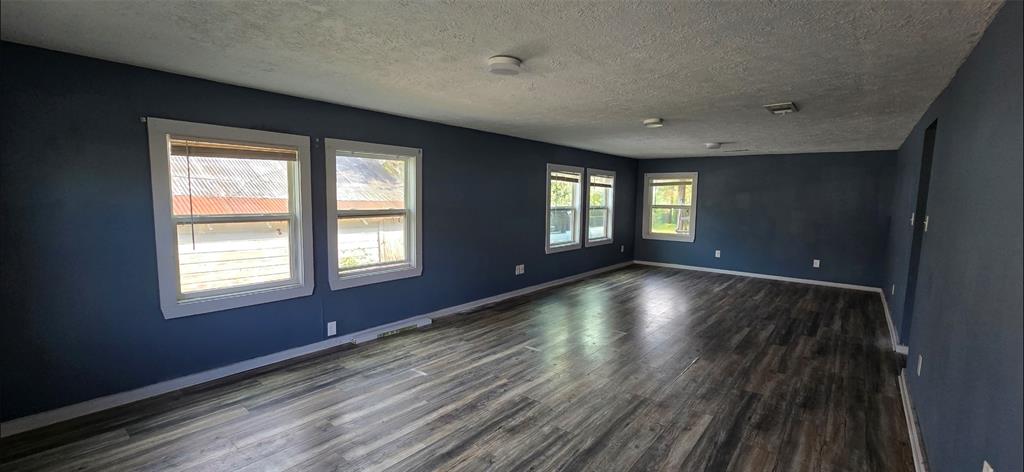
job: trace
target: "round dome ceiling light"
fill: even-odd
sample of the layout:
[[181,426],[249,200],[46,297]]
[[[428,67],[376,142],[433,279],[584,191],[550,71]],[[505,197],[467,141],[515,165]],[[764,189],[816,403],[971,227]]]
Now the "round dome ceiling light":
[[497,55],[489,58],[488,61],[489,71],[494,74],[501,75],[517,75],[520,71],[522,61],[518,58],[512,56],[502,55]]
[[643,126],[647,128],[659,128],[664,126],[663,119],[659,118],[650,118],[643,120]]

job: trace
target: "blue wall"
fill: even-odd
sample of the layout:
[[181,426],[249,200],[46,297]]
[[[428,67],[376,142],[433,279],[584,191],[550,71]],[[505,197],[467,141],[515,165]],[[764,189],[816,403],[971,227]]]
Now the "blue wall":
[[[325,323],[336,319],[340,333],[351,332],[632,259],[636,161],[628,159],[280,95],[12,44],[3,42],[2,109],[2,222],[2,318],[0,357],[3,375],[1,416],[4,420],[138,387],[325,339]],[[314,216],[324,214],[323,136],[423,148],[424,271],[421,277],[332,292],[327,282],[326,233],[323,218],[313,218],[317,285],[313,296],[173,320],[163,319],[158,302],[146,129],[142,115],[307,135],[320,140],[313,143],[312,195]],[[617,202],[629,202],[616,209],[614,244],[549,255],[544,254],[545,164],[549,162],[612,170],[618,172]],[[526,275],[513,276],[516,263],[526,263]]]
[[[1022,371],[1024,264],[1022,256],[1024,173],[1022,74],[1022,3],[1007,2],[945,91],[938,97],[899,150],[899,186],[893,202],[894,218],[901,221],[913,211],[924,130],[934,119],[938,121],[928,206],[929,230],[924,235],[912,325],[902,313],[894,313],[910,346],[908,379],[931,466],[935,472],[978,471],[985,459],[998,471],[1024,471],[1022,456]],[[889,262],[889,283],[905,280],[911,233],[909,225],[900,225],[892,231],[893,250]],[[914,375],[918,354],[924,357],[921,376]],[[902,306],[900,289],[889,306]]]
[[[636,259],[871,286],[881,286],[889,218],[894,152],[871,152],[664,159],[640,161],[637,186],[642,186],[643,173],[662,172],[698,172],[696,233],[694,243],[641,239],[638,225]],[[822,260],[819,270],[812,267],[813,258]],[[713,258],[715,249],[723,251],[720,259]]]

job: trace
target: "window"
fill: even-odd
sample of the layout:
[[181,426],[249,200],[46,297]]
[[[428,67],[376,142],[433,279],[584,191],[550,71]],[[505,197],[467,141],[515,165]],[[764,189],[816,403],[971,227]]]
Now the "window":
[[333,268],[330,279],[331,286],[334,290],[422,275],[421,222],[420,204],[421,198],[421,149],[330,139],[326,139],[328,231],[329,256]]
[[588,168],[587,232],[586,246],[594,246],[611,243],[613,239],[614,193],[615,172]]
[[149,139],[160,301],[165,318],[173,318],[310,295],[313,289],[312,233],[310,220],[309,181],[309,137],[152,118],[147,121]]
[[583,168],[576,167],[547,164],[547,202],[546,223],[547,227],[545,253],[552,253],[581,248],[580,228],[581,224],[581,203]]
[[643,238],[648,239],[656,239],[689,242],[694,242],[696,218],[696,197],[697,173],[657,173],[653,174],[645,174],[645,187],[643,225]]

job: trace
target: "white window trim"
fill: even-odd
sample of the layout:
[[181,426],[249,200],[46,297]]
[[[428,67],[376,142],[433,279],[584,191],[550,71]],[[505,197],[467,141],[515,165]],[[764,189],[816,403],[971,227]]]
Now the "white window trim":
[[[546,167],[545,182],[545,253],[550,254],[579,249],[583,246],[584,235],[582,234],[584,217],[582,214],[584,193],[586,188],[585,184],[586,174],[584,168],[580,167],[555,164],[548,163]],[[575,231],[577,235],[577,239],[574,243],[551,246],[550,239],[550,198],[551,172],[570,172],[579,174],[580,178],[578,199],[576,205],[575,211],[576,211]]]
[[[329,281],[332,291],[418,276],[422,275],[423,250],[422,243],[422,149],[328,138],[325,139],[326,199],[327,206],[326,217],[328,235]],[[407,235],[407,247],[408,263],[379,269],[369,268],[357,270],[342,274],[338,266],[337,223],[339,213],[337,209],[336,167],[336,155],[339,150],[390,155],[409,156],[413,161],[413,165],[406,167],[412,175],[407,177],[406,187]]]
[[[588,168],[586,178],[586,217],[587,221],[584,225],[584,229],[585,247],[591,247],[610,244],[614,241],[614,226],[615,192],[617,185],[615,172],[605,170]],[[608,215],[607,220],[608,232],[608,236],[603,238],[594,239],[590,239],[589,232],[590,198],[590,194],[591,176],[597,176],[610,177],[613,181],[608,204],[607,203]]]
[[[147,117],[149,145],[160,306],[165,319],[170,319],[277,301],[311,295],[314,289],[313,246],[311,217],[310,176],[310,137],[296,135]],[[270,283],[214,292],[202,298],[179,299],[176,228],[172,212],[168,135],[181,135],[193,137],[288,146],[297,149],[297,171],[290,186],[294,191],[289,195],[295,212],[296,241],[292,241],[292,249],[298,252],[295,257],[297,265],[294,278],[284,283]]]
[[[644,199],[642,221],[643,226],[642,235],[643,239],[675,241],[680,242],[694,242],[697,227],[698,189],[698,173],[694,172],[675,172],[673,173],[646,173],[644,179],[643,197]],[[692,188],[691,195],[692,199],[691,210],[691,226],[692,230],[689,235],[683,235],[675,236],[664,234],[650,233],[650,225],[651,209],[652,205],[651,184],[654,179],[672,179],[670,178],[692,179]]]

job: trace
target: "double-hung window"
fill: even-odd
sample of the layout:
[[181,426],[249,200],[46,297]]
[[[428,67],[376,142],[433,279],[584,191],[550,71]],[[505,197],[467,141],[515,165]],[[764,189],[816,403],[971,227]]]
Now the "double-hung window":
[[161,119],[149,118],[147,124],[149,137],[156,245],[161,308],[166,319],[310,295],[313,289],[313,264],[309,190],[309,137]]
[[422,153],[420,149],[331,139],[325,139],[327,174],[327,219],[329,254],[331,264],[330,285],[334,290],[422,275],[421,214],[421,169]]
[[545,253],[552,253],[581,248],[581,211],[583,168],[577,167],[547,164],[546,240]]
[[613,239],[614,195],[615,172],[595,169],[587,169],[588,184],[587,215],[587,225],[586,246],[594,246],[611,243]]
[[643,226],[643,238],[648,239],[656,239],[689,242],[694,242],[696,219],[696,199],[697,173],[652,173],[645,174]]

